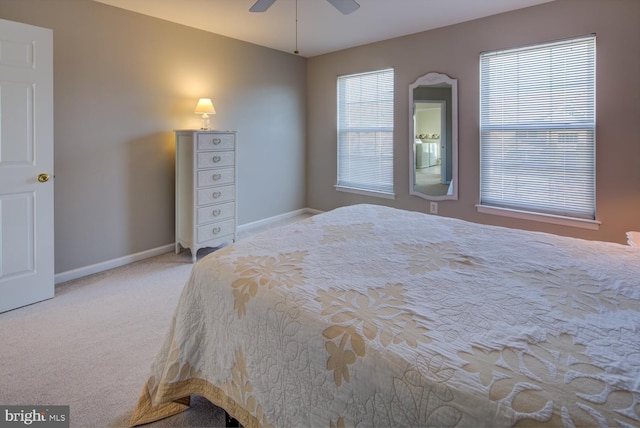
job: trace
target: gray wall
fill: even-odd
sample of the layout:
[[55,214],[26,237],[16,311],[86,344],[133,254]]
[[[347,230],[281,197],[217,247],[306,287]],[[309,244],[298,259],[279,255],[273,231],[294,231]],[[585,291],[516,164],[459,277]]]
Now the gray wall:
[[[428,213],[428,201],[408,195],[409,181],[408,86],[420,76],[431,71],[445,73],[459,80],[459,201],[439,201],[439,214],[483,223],[543,231],[591,239],[625,242],[624,231],[640,229],[640,0],[557,0],[545,4],[417,34],[311,58],[308,64],[307,201],[310,208],[327,210],[344,205],[364,202],[382,204]],[[597,137],[596,159],[597,217],[602,223],[599,232],[477,213],[475,206],[479,201],[479,54],[484,51],[513,47],[582,35],[597,32]],[[335,83],[337,75],[380,69],[394,67],[396,85],[394,175],[396,200],[387,200],[335,191],[336,163],[336,119]]]
[[[54,29],[55,209],[56,273],[64,272],[170,244],[174,239],[174,153],[173,129],[199,127],[199,119],[192,112],[198,97],[211,96],[219,113],[212,118],[212,127],[239,131],[239,221],[240,225],[306,207],[325,210],[362,201],[427,212],[428,202],[409,195],[408,85],[428,71],[442,72],[459,79],[460,200],[439,202],[439,214],[484,223],[539,230],[587,238],[623,242],[625,230],[640,230],[640,83],[640,49],[640,0],[560,0],[539,6],[313,58],[309,60],[86,0],[0,0],[0,18]],[[478,57],[480,52],[591,33],[597,36],[597,216],[603,223],[599,232],[478,214],[475,209],[479,194],[478,99]],[[396,76],[395,137],[395,201],[335,192],[336,162],[336,75],[394,67]]]
[[241,225],[305,207],[305,138],[306,60],[296,56],[141,15],[88,0],[0,0],[0,18],[54,29],[55,271],[60,273],[174,243],[174,129],[199,128],[201,120],[193,113],[198,97],[211,97],[218,112],[211,120],[213,128],[238,131],[239,221]]

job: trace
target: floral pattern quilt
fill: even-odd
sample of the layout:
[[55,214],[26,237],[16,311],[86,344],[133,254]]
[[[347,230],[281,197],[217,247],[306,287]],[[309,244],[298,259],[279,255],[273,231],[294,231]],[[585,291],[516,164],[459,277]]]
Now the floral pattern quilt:
[[182,293],[168,337],[153,364],[131,423],[137,425],[166,417],[187,408],[191,394],[203,396],[226,411],[246,427],[539,426],[640,426],[640,248],[484,225],[374,205],[356,205],[330,211],[290,225],[267,231],[212,253],[196,264]]

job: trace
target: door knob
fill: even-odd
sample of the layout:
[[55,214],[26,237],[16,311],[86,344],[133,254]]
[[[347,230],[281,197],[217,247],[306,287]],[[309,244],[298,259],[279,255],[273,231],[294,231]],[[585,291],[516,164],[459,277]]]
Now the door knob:
[[49,174],[43,173],[38,175],[38,180],[40,183],[44,183],[48,181],[50,177]]

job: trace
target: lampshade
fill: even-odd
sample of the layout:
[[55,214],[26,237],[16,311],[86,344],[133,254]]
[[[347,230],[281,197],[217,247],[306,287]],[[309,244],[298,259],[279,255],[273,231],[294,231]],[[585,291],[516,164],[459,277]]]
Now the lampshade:
[[216,112],[211,99],[205,98],[201,98],[198,102],[196,107],[194,113],[211,114],[215,114]]

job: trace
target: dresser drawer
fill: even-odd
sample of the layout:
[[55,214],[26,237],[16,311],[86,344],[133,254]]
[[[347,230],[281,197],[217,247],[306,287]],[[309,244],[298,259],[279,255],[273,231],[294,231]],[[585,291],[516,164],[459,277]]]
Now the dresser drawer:
[[218,203],[232,201],[235,199],[235,188],[234,184],[229,186],[200,189],[197,192],[197,205],[200,206],[214,203]]
[[235,134],[210,134],[204,133],[202,134],[198,134],[197,139],[197,151],[206,150],[233,150],[235,146]]
[[234,234],[235,228],[235,220],[233,219],[222,221],[223,222],[214,223],[207,225],[197,227],[197,242],[200,243],[225,236]]
[[220,220],[226,219],[233,218],[235,214],[235,202],[229,202],[231,203],[220,204],[214,205],[198,208],[197,213],[197,223],[198,225]]
[[198,171],[197,178],[197,184],[198,188],[207,186],[233,184],[235,180],[235,172],[234,168],[225,168],[221,169],[214,169],[204,170]]
[[213,151],[211,152],[199,152],[197,156],[197,168],[199,169],[203,168],[220,167],[227,167],[234,166],[235,162],[235,151],[225,151],[221,152]]

